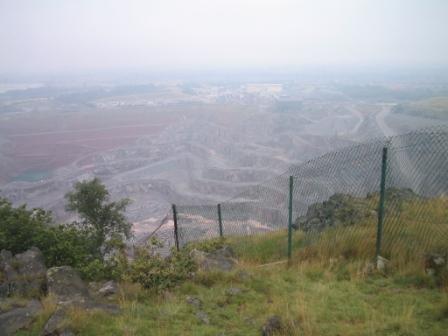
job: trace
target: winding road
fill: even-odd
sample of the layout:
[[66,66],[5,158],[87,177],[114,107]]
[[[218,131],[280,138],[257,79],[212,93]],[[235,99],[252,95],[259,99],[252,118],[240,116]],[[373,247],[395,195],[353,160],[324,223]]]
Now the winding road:
[[[409,152],[404,148],[406,147],[405,138],[400,136],[396,136],[392,140],[389,152],[389,166],[394,168],[400,172],[389,171],[389,179],[392,178],[393,180],[391,184],[397,183],[399,187],[403,187],[410,188],[417,192],[420,190],[422,181],[420,172],[416,171],[414,162],[409,158]],[[395,104],[378,104],[382,108],[375,118],[378,126],[386,137],[391,137],[397,134],[391,127],[389,127],[385,119],[391,112],[392,109]]]

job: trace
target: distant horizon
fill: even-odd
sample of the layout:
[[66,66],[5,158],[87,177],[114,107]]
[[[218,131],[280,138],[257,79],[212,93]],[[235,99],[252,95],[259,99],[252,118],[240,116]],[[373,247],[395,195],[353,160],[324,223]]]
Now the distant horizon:
[[21,82],[33,80],[46,82],[75,79],[85,80],[89,78],[97,80],[153,80],[180,80],[184,81],[219,80],[259,80],[267,79],[292,80],[299,76],[311,79],[333,77],[332,80],[342,80],[346,78],[360,78],[376,80],[406,80],[410,78],[418,79],[423,76],[425,79],[448,80],[448,65],[417,65],[413,66],[391,65],[371,65],[358,66],[352,65],[325,65],[321,66],[315,65],[302,66],[238,67],[219,67],[180,69],[167,69],[133,68],[125,69],[121,68],[109,69],[87,69],[76,71],[11,72],[0,72],[0,82]]

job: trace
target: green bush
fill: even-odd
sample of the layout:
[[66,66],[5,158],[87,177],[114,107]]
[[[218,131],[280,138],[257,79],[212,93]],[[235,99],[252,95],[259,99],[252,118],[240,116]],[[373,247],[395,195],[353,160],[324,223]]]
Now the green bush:
[[68,265],[75,266],[87,263],[96,258],[95,251],[95,247],[92,242],[90,232],[68,225],[59,225],[54,227],[43,227],[33,240],[33,245],[41,249],[47,265],[50,266],[57,266]]
[[162,257],[156,250],[162,245],[154,239],[145,247],[136,248],[135,257],[134,261],[130,264],[127,276],[133,282],[139,283],[144,288],[153,290],[157,292],[170,288],[187,279],[191,276],[196,269],[196,265],[190,256],[187,250],[177,251],[173,248],[169,257]]
[[208,253],[213,252],[224,247],[226,244],[226,240],[225,238],[217,237],[219,238],[214,238],[201,241],[192,242],[188,244],[185,248],[190,251],[194,249],[200,250]]
[[[63,225],[54,225],[51,213],[41,209],[27,209],[25,205],[14,208],[9,200],[0,197],[0,250],[5,249],[15,254],[23,252],[34,246],[40,249],[44,257],[46,266],[49,267],[67,265],[78,269],[83,277],[88,279],[117,278],[120,272],[116,256],[105,260],[99,252],[95,237],[90,229],[67,224]],[[123,246],[117,243],[116,246]]]
[[77,182],[74,186],[74,190],[66,195],[68,210],[77,212],[82,221],[69,224],[54,225],[51,213],[39,208],[28,210],[25,205],[13,207],[10,201],[4,198],[0,198],[0,250],[5,249],[15,254],[23,252],[34,246],[39,248],[43,253],[47,267],[67,265],[77,268],[85,278],[97,280],[104,278],[120,278],[127,267],[127,259],[124,254],[125,244],[123,239],[131,237],[131,225],[124,216],[124,212],[130,201],[127,198],[111,203],[109,192],[99,179],[96,178],[90,181]]
[[11,251],[14,254],[22,252],[26,250],[35,244],[36,238],[41,237],[47,226],[51,224],[52,221],[51,214],[41,209],[28,210],[25,205],[15,208],[12,205],[9,200],[0,197],[0,250],[3,249]]

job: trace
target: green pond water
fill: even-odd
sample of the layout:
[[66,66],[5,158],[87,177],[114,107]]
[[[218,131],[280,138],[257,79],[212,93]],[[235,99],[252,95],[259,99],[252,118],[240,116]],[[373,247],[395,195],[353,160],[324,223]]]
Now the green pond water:
[[13,178],[13,181],[17,181],[34,182],[44,179],[45,179],[51,176],[51,174],[49,171],[35,170],[28,170],[18,175]]

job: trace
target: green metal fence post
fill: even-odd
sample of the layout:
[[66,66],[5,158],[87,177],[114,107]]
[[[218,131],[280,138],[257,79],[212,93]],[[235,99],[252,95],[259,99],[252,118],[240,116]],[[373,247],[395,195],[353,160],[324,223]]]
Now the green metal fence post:
[[381,177],[380,190],[380,195],[378,209],[378,222],[377,227],[376,250],[376,257],[380,256],[383,230],[384,216],[385,194],[386,184],[387,160],[388,148],[383,146],[382,157]]
[[221,204],[219,204],[217,205],[218,215],[219,231],[220,236],[222,239],[223,235],[223,228],[222,217],[221,208]]
[[179,251],[179,246],[178,229],[177,216],[176,205],[174,204],[172,204],[173,217],[174,225],[174,232],[175,246],[177,251]]
[[292,252],[292,211],[293,191],[293,176],[289,176],[289,195],[288,216],[288,258],[289,262],[291,260]]

